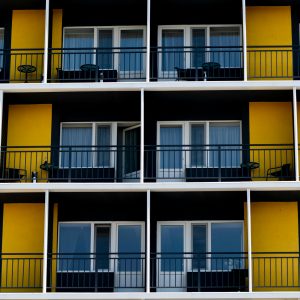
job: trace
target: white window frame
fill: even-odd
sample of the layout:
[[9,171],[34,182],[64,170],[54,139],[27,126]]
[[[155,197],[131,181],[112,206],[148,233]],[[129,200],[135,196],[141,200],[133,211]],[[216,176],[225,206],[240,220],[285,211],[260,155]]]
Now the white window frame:
[[[93,254],[91,254],[95,252],[95,228],[98,226],[105,225],[110,227],[110,253],[113,253],[117,256],[110,256],[117,259],[118,249],[118,227],[124,225],[136,225],[141,226],[141,254],[145,252],[145,222],[135,221],[63,221],[58,223],[58,233],[57,252],[59,256],[60,247],[59,243],[60,239],[60,226],[63,224],[86,224],[90,225],[90,235],[91,233],[90,240],[90,260],[91,258],[90,265],[90,270],[74,270],[74,272],[95,272],[95,259],[93,259]],[[100,269],[97,271],[104,271],[115,272],[118,264],[110,259],[109,264],[109,269]],[[63,273],[68,271],[59,270],[59,264],[57,264],[57,272]],[[141,273],[146,268],[142,267],[140,272],[135,272],[135,274]],[[141,259],[145,264],[145,259]]]
[[[157,121],[157,146],[160,147],[160,128],[166,126],[181,126],[183,135],[182,140],[182,148],[183,152],[186,151],[182,158],[182,162],[183,170],[185,167],[192,168],[196,168],[191,163],[191,145],[192,147],[191,140],[191,131],[192,125],[204,125],[204,137],[205,141],[204,143],[205,149],[209,149],[210,142],[209,139],[209,128],[211,124],[217,124],[215,123],[224,124],[232,124],[234,123],[239,124],[240,130],[240,143],[242,143],[242,120],[212,120],[208,121]],[[205,159],[204,160],[203,168],[213,168],[210,165],[210,151],[208,151]],[[157,167],[158,176],[162,172],[160,168],[160,151],[158,151],[156,169]],[[167,173],[169,169],[161,169],[166,171]],[[242,155],[241,153],[240,161],[242,161]],[[235,167],[240,167],[239,165]],[[175,170],[171,170],[172,172]],[[184,172],[184,170],[181,171]]]
[[[183,30],[183,39],[184,43],[183,47],[192,47],[192,29],[205,29],[205,35],[206,47],[210,47],[210,28],[230,28],[235,27],[239,29],[240,43],[240,47],[243,45],[242,26],[241,24],[226,24],[208,25],[210,24],[204,25],[199,25],[193,24],[195,25],[162,25],[158,26],[158,39],[157,43],[160,48],[162,47],[162,34],[163,30]],[[165,77],[168,78],[173,75],[174,76],[176,75],[176,71],[162,71],[162,54],[160,52],[158,61],[159,63],[159,70],[158,70],[160,79]],[[186,63],[184,68],[191,68],[191,63],[190,56],[188,55],[184,60]],[[207,61],[210,61],[210,57],[209,53],[206,53],[207,57]]]
[[[97,126],[110,126],[110,147],[111,145],[110,152],[110,165],[104,167],[110,168],[114,168],[116,164],[115,161],[116,157],[115,153],[117,150],[117,135],[118,127],[124,125],[129,127],[135,125],[140,127],[140,122],[126,122],[128,121],[122,122],[101,122],[93,121],[89,122],[60,122],[60,148],[63,148],[62,141],[62,131],[63,127],[88,127],[92,128],[92,141],[91,148],[95,151],[97,144]],[[86,167],[88,168],[97,167],[97,155],[93,153],[93,157],[92,161],[93,163],[92,167]],[[62,168],[62,154],[60,150],[59,159],[59,167]],[[79,167],[70,167],[75,169]]]
[[[243,254],[245,245],[244,240],[245,239],[244,232],[244,220],[207,220],[199,221],[194,220],[190,221],[157,221],[157,252],[161,254],[161,226],[166,225],[175,225],[183,226],[184,236],[184,252],[190,253],[194,252],[193,251],[192,225],[206,225],[207,231],[207,248],[206,252],[211,253],[212,249],[212,224],[238,223],[242,225],[242,234],[243,232],[242,241],[242,249],[241,251]],[[193,270],[192,265],[192,256],[187,258],[183,258],[184,262],[183,261],[184,267],[182,273],[186,272],[190,272]],[[207,261],[206,269],[200,269],[203,271],[211,271],[211,258],[210,260],[211,255],[209,253]],[[159,272],[161,272],[161,268],[159,265]],[[216,271],[223,271],[221,270],[213,270]],[[185,262],[188,260],[188,263]],[[171,271],[176,272],[177,271]]]
[[[143,46],[141,47],[146,47],[146,26],[142,25],[137,26],[68,26],[63,28],[63,48],[65,48],[65,36],[66,30],[71,29],[94,29],[93,47],[96,48],[98,47],[98,37],[99,39],[98,32],[101,30],[112,30],[112,48],[121,48],[121,31],[128,30],[126,31],[135,30],[143,30]],[[113,69],[117,70],[121,80],[123,76],[126,80],[126,74],[128,77],[132,73],[138,73],[134,71],[120,71],[119,55],[114,54],[114,50],[112,54],[113,56]],[[140,76],[144,75],[146,71],[146,55],[144,55],[143,65],[141,72],[139,72]],[[94,54],[93,60],[94,65],[96,57]],[[117,50],[118,53],[121,50]],[[62,62],[62,66],[64,65]]]

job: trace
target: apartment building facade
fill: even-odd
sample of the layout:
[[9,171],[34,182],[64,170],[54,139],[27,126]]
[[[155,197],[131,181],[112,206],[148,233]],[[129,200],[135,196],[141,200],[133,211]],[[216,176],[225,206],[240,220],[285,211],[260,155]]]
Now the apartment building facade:
[[300,0],[282,0],[163,0],[72,0],[1,0],[0,7],[0,138],[1,143],[0,176],[0,244],[1,250],[0,273],[0,297],[14,299],[212,299],[227,298],[300,299],[299,268],[299,184],[298,105],[300,82],[299,46]]

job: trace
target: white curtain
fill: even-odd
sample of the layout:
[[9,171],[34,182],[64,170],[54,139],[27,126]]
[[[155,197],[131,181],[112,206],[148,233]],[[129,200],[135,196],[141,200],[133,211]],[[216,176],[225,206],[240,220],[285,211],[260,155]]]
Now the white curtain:
[[[229,146],[232,145],[240,145],[240,128],[239,124],[216,124],[210,124],[209,133],[210,145],[209,149],[210,161],[210,166],[215,168],[220,166],[223,167],[239,167],[241,158],[241,151],[239,146]],[[215,146],[219,144],[221,146]]]
[[64,48],[72,48],[74,49],[64,51],[63,62],[63,70],[80,70],[80,66],[84,64],[89,64],[93,63],[94,50],[92,49],[94,45],[94,29],[84,29],[65,29],[64,42]]
[[[182,30],[163,30],[162,33],[162,71],[175,71],[175,68],[183,68],[185,64],[184,61],[184,31]],[[178,48],[178,47],[182,47],[183,48]],[[176,48],[171,48],[174,47]]]
[[182,127],[176,126],[178,127],[161,127],[160,130],[160,169],[182,169]]
[[97,156],[98,166],[101,167],[109,167],[110,165],[110,156],[111,150],[109,146],[110,146],[110,135],[111,137],[110,130],[110,126],[99,126],[97,130],[97,147],[98,145],[97,152]]
[[[240,48],[231,48],[235,46],[240,46],[240,37],[239,28],[227,27],[229,28],[210,28],[210,43],[211,47],[210,57],[210,61],[220,63],[222,68],[234,67],[239,68],[242,64],[242,54]],[[213,48],[215,47],[221,47],[219,48]],[[230,48],[225,48],[229,46]]]
[[[92,147],[91,149],[92,141],[92,127],[62,127],[61,160],[61,167],[66,168],[72,167],[73,168],[84,168],[92,166]],[[65,146],[71,146],[69,147],[63,147]],[[75,145],[77,147],[71,147]]]
[[120,70],[122,71],[135,72],[143,70],[143,56],[144,58],[143,51],[143,30],[121,30],[121,40],[120,45],[122,49],[120,55]]

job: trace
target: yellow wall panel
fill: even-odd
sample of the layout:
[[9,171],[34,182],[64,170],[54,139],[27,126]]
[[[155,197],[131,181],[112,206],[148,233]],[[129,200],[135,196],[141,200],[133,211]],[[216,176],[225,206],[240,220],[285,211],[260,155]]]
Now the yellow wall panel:
[[17,67],[22,64],[29,64],[36,67],[36,72],[27,75],[29,81],[31,78],[40,79],[43,73],[43,58],[44,38],[44,30],[45,14],[44,10],[14,10],[12,16],[11,48],[14,49],[25,49],[29,48],[34,49],[42,49],[33,51],[32,50],[12,51],[12,56],[10,70],[10,76],[11,80],[16,80],[25,81],[25,74],[17,72]]
[[[251,145],[258,144],[263,144],[262,146],[250,146],[250,160],[252,161],[259,162],[260,168],[252,170],[252,176],[257,177],[267,177],[267,170],[272,167],[279,167],[283,164],[291,164],[291,170],[294,166],[294,162],[292,146],[274,146],[276,144],[293,144],[293,127],[292,104],[289,102],[249,102],[249,140]],[[265,146],[264,144],[274,144],[273,146]],[[273,178],[273,180],[278,180],[278,178]]]
[[251,48],[248,48],[248,73],[249,77],[258,79],[262,77],[277,79],[279,77],[288,79],[292,77],[293,71],[292,47],[278,47],[274,48],[266,47],[257,48],[256,46],[292,46],[292,41],[291,6],[249,6],[246,11],[247,15],[247,44]]
[[[2,253],[23,253],[23,255],[19,254],[17,256],[9,255],[2,255],[2,282],[1,287],[10,287],[10,289],[3,289],[3,291],[12,292],[20,291],[20,289],[13,289],[18,286],[23,286],[26,288],[21,290],[22,292],[39,291],[39,289],[32,289],[35,287],[40,287],[42,282],[42,260],[43,244],[44,222],[44,204],[14,203],[7,204],[4,204],[3,215],[3,228]],[[13,258],[19,258],[19,261],[13,261]],[[31,253],[31,255],[26,254],[24,253]],[[32,255],[34,254],[41,254],[39,255]]]
[[[253,283],[256,288],[260,286],[259,290],[272,290],[272,286],[298,286],[298,255],[294,253],[294,259],[288,254],[258,254],[254,252],[299,252],[298,211],[298,207],[297,202],[255,202],[251,204],[252,238],[253,264]],[[245,207],[245,233],[247,233],[247,223],[246,204]],[[282,259],[275,257],[283,257]]]
[[[32,105],[9,105],[8,120],[7,145],[11,147],[9,150],[15,150],[12,146],[51,146],[52,112],[52,104],[34,104]],[[40,168],[40,166],[45,160],[50,161],[50,148],[21,148],[19,154],[12,153],[6,157],[8,167],[22,169],[26,169],[29,179],[32,171],[43,172]],[[46,178],[46,173],[39,176]]]

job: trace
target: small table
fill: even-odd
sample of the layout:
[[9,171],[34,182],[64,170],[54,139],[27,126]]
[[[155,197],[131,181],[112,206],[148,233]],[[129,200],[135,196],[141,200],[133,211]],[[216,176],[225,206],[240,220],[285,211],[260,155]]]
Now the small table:
[[25,83],[29,82],[28,81],[28,74],[32,73],[36,71],[36,67],[32,65],[30,65],[24,64],[26,65],[21,65],[17,67],[17,70],[22,73],[25,73]]

